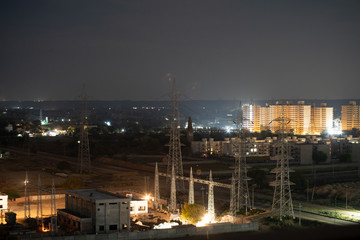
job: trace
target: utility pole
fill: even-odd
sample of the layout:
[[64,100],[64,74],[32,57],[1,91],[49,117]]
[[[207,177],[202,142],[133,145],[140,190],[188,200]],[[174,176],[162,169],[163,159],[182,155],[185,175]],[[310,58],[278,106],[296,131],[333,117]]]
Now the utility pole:
[[306,180],[307,184],[307,202],[309,202],[309,180]]
[[272,208],[272,215],[278,214],[281,221],[284,216],[290,216],[294,218],[293,203],[292,204],[291,190],[290,186],[294,184],[290,182],[290,172],[289,163],[290,153],[290,149],[286,135],[287,126],[290,122],[290,119],[286,118],[284,112],[284,108],[281,115],[278,119],[271,120],[280,126],[279,133],[279,142],[275,145],[278,149],[276,168],[271,171],[271,172],[276,174],[275,181],[271,183],[271,186],[274,186],[274,192]]
[[254,186],[252,186],[252,206],[251,204],[253,210],[255,208],[254,201]]
[[144,192],[147,194],[149,194],[150,190],[150,181],[149,176],[144,176]]
[[204,193],[205,189],[202,185],[201,188],[202,189],[200,189],[202,193],[202,205],[205,206],[205,191]]
[[301,203],[299,203],[299,226],[301,226],[301,207],[302,207]]
[[87,96],[85,92],[85,87],[83,87],[83,91],[81,96],[82,102],[81,110],[80,129],[79,149],[78,155],[79,167],[79,172],[82,173],[86,172],[90,173],[91,171],[91,162],[90,155],[89,140],[88,136],[87,115]]

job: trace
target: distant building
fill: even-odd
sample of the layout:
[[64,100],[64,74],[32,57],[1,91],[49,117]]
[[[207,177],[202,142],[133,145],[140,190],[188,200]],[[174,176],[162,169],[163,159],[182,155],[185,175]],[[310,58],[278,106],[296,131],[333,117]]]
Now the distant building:
[[250,104],[246,104],[242,106],[243,112],[243,127],[247,129],[251,132],[261,132],[261,111],[262,107],[258,105],[255,105],[251,102]]
[[297,135],[306,135],[310,134],[315,135],[320,135],[325,130],[332,128],[333,122],[333,107],[327,107],[325,103],[323,103],[318,107],[306,105],[304,101],[299,101],[295,104],[288,100],[285,104],[281,101],[277,101],[275,105],[267,105],[263,107],[252,103],[243,105],[244,128],[247,129],[251,132],[260,132],[264,130],[270,130],[274,133],[280,129],[280,125],[278,121],[272,121],[282,116],[291,119],[286,129],[289,133],[291,131]]
[[[294,136],[286,138],[289,144],[289,153],[291,157],[290,162],[297,164],[312,164],[313,162],[312,155],[313,151],[323,151],[327,156],[326,162],[330,162],[332,154],[332,150],[337,148],[332,146],[329,140],[324,141],[320,138],[314,136],[305,138],[299,138]],[[278,140],[276,137],[268,137],[263,140],[258,140],[253,137],[251,138],[247,138],[248,143],[246,145],[246,155],[250,160],[247,162],[258,161],[266,161],[275,160],[280,150],[277,144]],[[194,154],[200,154],[204,156],[209,156],[214,154],[214,149],[216,149],[216,155],[234,156],[233,148],[236,138],[231,138],[233,139],[226,138],[222,141],[215,141],[212,139],[207,140],[205,138],[200,141],[194,141],[193,146]],[[346,149],[350,149],[347,151],[357,152],[356,156],[360,155],[360,148],[358,152],[357,148],[360,144],[354,145],[346,145]],[[354,157],[352,161],[356,161]]]
[[343,131],[349,131],[353,129],[354,128],[360,129],[360,106],[356,104],[356,101],[351,101],[350,100],[349,105],[343,105],[342,108],[341,112],[342,128]]
[[321,103],[319,107],[317,107],[313,105],[311,108],[311,134],[314,135],[319,135],[323,133],[325,131],[333,128],[333,108],[331,107],[327,107],[327,103]]
[[147,214],[148,212],[148,201],[146,200],[132,200],[130,203],[130,215]]
[[280,130],[280,121],[272,121],[278,118],[283,117],[290,119],[290,121],[287,126],[287,131],[292,130],[295,135],[301,135],[310,134],[311,127],[310,123],[311,107],[310,105],[305,105],[303,101],[298,101],[297,105],[292,104],[289,100],[286,104],[281,104],[283,103],[278,101],[276,105],[270,105],[270,115],[272,122],[270,125],[270,130],[273,132]]
[[130,204],[131,198],[127,197],[123,197],[107,192],[95,189],[83,189],[81,190],[70,190],[65,193],[65,209],[58,210],[58,224],[68,232],[78,231],[88,233],[104,233],[122,231],[130,231]]

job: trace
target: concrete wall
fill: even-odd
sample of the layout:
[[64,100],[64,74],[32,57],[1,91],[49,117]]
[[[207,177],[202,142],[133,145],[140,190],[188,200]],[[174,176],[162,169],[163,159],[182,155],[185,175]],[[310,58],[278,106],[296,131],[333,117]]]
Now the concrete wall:
[[60,237],[43,237],[42,240],[129,240],[152,239],[177,238],[182,237],[199,235],[216,234],[234,232],[257,231],[259,230],[259,226],[257,222],[251,222],[253,223],[237,224],[225,223],[213,224],[209,226],[205,227],[189,227],[169,229],[159,230],[152,230],[140,232],[121,232],[105,234],[89,235],[62,236]]

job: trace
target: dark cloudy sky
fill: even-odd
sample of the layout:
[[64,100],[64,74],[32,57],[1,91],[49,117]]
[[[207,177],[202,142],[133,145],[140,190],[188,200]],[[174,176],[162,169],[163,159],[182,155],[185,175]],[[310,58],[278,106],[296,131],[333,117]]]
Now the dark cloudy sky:
[[82,84],[86,84],[88,94],[95,100],[163,100],[171,87],[164,76],[170,71],[176,77],[179,90],[191,99],[240,99],[317,98],[360,98],[360,1],[300,0],[269,1],[185,0],[147,0],[143,1],[93,0],[41,0],[7,1],[1,0],[0,8],[0,99],[13,100],[75,100],[80,93]]

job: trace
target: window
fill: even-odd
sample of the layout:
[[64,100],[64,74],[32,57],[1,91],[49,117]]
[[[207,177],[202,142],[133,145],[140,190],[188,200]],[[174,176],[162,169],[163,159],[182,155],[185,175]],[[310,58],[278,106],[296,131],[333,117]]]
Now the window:
[[117,230],[117,225],[109,225],[109,230]]
[[109,205],[117,205],[117,203],[109,203]]
[[3,205],[0,205],[0,208],[3,208]]
[[99,227],[99,231],[104,231],[104,225],[100,225]]
[[123,224],[122,227],[122,229],[127,229],[128,227],[128,225],[127,224]]
[[138,211],[145,211],[145,206],[139,206]]
[[99,203],[99,205],[104,205],[104,203]]
[[133,207],[130,207],[130,211],[133,211]]

